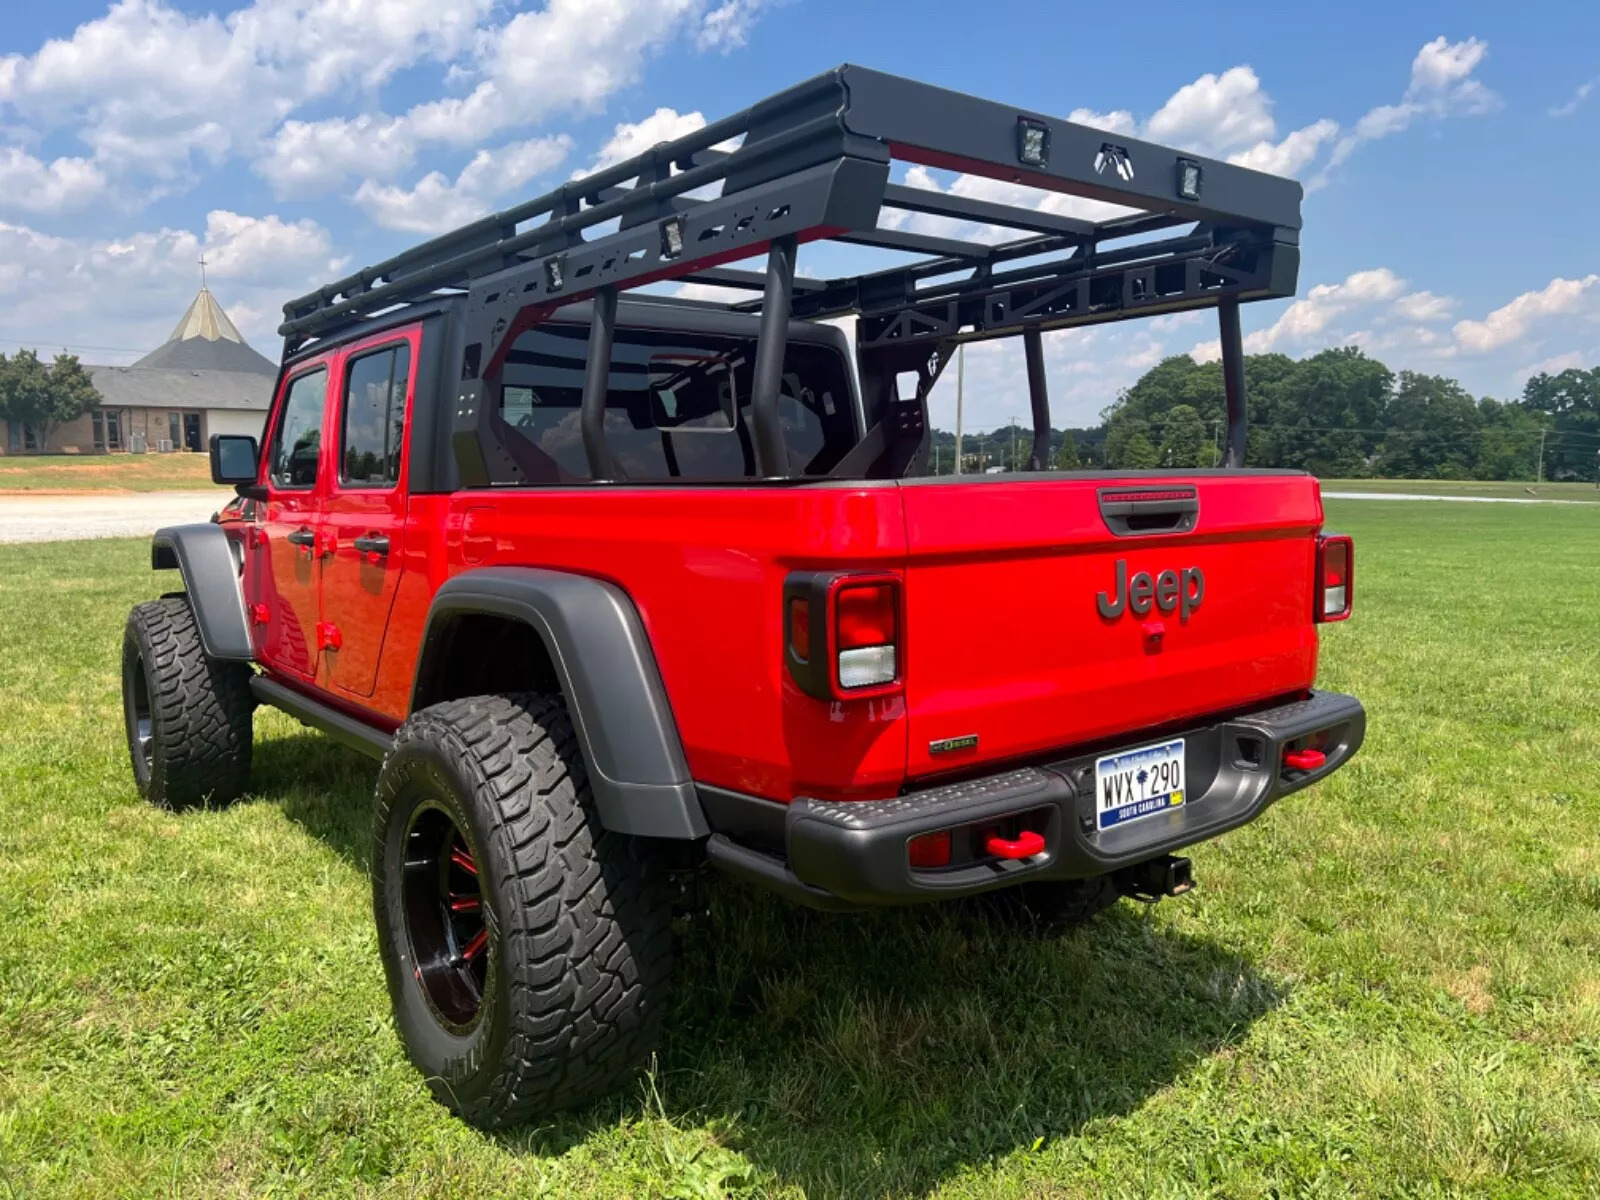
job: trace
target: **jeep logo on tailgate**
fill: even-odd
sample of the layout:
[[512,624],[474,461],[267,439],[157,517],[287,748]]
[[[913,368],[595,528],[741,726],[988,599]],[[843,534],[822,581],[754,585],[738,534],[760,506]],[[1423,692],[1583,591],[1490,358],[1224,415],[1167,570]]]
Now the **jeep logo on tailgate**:
[[1165,613],[1177,611],[1181,622],[1186,622],[1190,614],[1201,606],[1205,588],[1204,571],[1198,566],[1175,570],[1164,570],[1154,577],[1147,572],[1140,572],[1129,579],[1126,561],[1120,558],[1116,563],[1116,583],[1113,593],[1100,592],[1097,599],[1098,609],[1102,617],[1113,620],[1127,610],[1138,616],[1146,615],[1153,605]]

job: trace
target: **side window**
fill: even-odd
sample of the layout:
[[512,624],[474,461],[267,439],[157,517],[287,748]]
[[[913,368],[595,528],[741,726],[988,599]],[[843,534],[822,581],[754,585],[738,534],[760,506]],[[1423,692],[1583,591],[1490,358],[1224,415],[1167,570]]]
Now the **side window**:
[[316,483],[320,450],[320,439],[327,380],[327,369],[321,367],[291,381],[274,438],[269,461],[269,477],[276,486],[288,488],[308,488]]
[[346,369],[340,448],[340,482],[354,486],[388,487],[398,483],[409,374],[410,346],[404,344],[385,348],[351,360]]

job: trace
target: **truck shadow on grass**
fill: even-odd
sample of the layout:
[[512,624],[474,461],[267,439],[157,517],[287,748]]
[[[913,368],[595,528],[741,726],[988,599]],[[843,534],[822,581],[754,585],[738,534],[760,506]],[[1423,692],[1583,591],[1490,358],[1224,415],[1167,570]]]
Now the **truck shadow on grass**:
[[716,1117],[728,1142],[764,1170],[811,1195],[925,1193],[958,1171],[1081,1133],[1092,1122],[1132,1111],[1206,1057],[1237,1043],[1284,995],[1243,959],[1212,942],[1186,935],[1126,901],[1081,929],[1055,932],[1028,928],[995,904],[979,902],[842,917],[803,912],[719,878],[711,882],[709,919],[684,940],[663,1066],[666,1110],[686,1121]]
[[[1163,917],[1125,901],[1083,928],[1059,932],[1032,928],[992,903],[976,902],[844,916],[807,912],[714,874],[703,882],[704,909],[680,939],[675,991],[650,1101],[626,1092],[533,1128],[492,1136],[513,1151],[557,1156],[632,1119],[664,1116],[678,1130],[706,1130],[755,1166],[757,1189],[775,1182],[815,1195],[923,1194],[957,1173],[1086,1132],[1096,1121],[1131,1112],[1205,1059],[1237,1044],[1286,994],[1244,959],[1212,941],[1177,931]],[[254,791],[364,872],[368,869],[370,800],[376,767],[314,734],[258,742]]]

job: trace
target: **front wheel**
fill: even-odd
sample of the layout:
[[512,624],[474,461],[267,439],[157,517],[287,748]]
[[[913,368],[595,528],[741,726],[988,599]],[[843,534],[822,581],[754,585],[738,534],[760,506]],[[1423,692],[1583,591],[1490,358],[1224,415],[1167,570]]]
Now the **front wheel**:
[[603,1094],[635,1074],[655,1048],[671,978],[670,896],[658,866],[637,841],[604,830],[590,801],[586,772],[566,709],[558,697],[520,695],[476,697],[434,705],[413,715],[397,733],[378,780],[374,830],[374,902],[381,952],[398,1029],[410,1057],[439,1101],[475,1125],[499,1128]]
[[250,669],[245,663],[213,660],[205,651],[188,597],[176,594],[134,607],[126,624],[122,660],[122,683],[126,732],[135,780],[141,795],[161,808],[180,809],[206,804],[223,805],[237,798],[247,787],[251,765],[253,700],[249,687]]

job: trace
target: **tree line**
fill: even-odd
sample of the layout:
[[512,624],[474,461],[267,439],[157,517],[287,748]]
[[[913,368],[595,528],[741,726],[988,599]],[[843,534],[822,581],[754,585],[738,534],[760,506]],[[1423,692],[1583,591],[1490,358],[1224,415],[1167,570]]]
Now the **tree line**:
[[[1594,481],[1600,477],[1600,368],[1534,375],[1516,400],[1474,398],[1452,378],[1390,368],[1351,346],[1297,360],[1281,354],[1246,355],[1247,461],[1252,466],[1303,469],[1320,476],[1503,480],[1540,478]],[[1052,431],[1052,461],[1057,468],[1205,467],[1218,463],[1225,426],[1225,402],[1221,363],[1198,363],[1187,355],[1168,358],[1152,368],[1102,413],[1102,423],[1094,428]],[[1032,439],[1031,428],[1010,427],[963,438],[964,471],[1025,466]],[[939,474],[954,469],[954,435],[935,431],[935,453]]]

